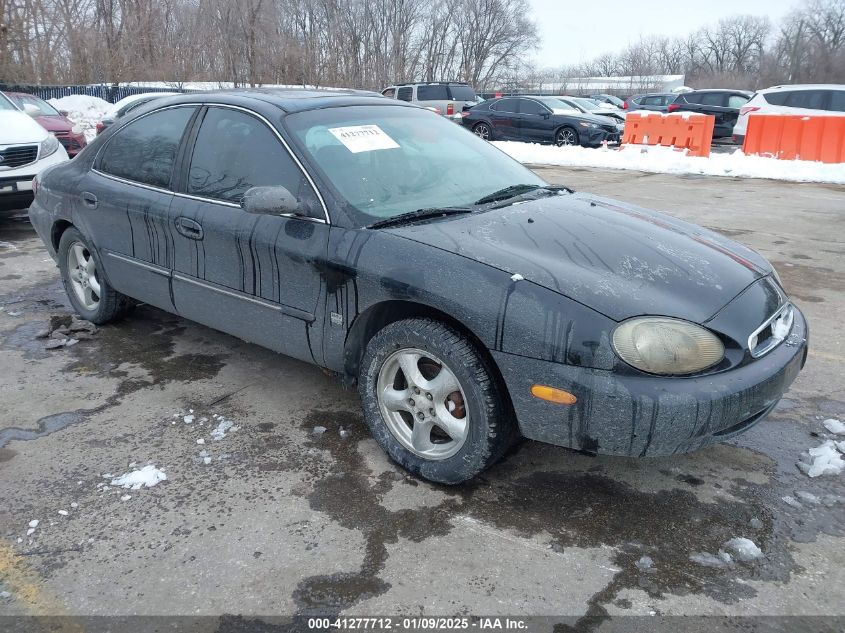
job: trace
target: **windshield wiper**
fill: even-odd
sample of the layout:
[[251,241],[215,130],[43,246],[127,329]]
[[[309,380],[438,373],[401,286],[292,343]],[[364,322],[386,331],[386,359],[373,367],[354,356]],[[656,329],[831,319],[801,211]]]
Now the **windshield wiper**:
[[573,191],[567,187],[563,186],[524,184],[520,184],[507,187],[486,196],[473,203],[479,205],[510,199],[524,194],[539,190],[554,192],[564,191],[568,193],[573,193]]
[[465,207],[434,207],[432,208],[424,208],[377,221],[367,226],[366,228],[382,228],[390,226],[394,226],[421,220],[458,214],[472,213],[473,209]]

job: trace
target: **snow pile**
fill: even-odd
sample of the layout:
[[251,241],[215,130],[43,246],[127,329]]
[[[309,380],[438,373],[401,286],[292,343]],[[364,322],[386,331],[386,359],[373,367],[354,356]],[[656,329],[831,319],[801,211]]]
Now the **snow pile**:
[[529,164],[638,170],[653,173],[692,174],[741,178],[763,178],[788,181],[845,184],[845,164],[827,164],[813,161],[783,160],[766,157],[746,155],[739,149],[730,154],[713,154],[709,157],[692,157],[670,147],[629,145],[618,150],[585,148],[576,146],[561,147],[517,142],[493,142],[497,147],[520,162]]
[[91,141],[96,135],[96,124],[112,110],[112,105],[106,101],[97,97],[82,95],[70,95],[70,96],[49,100],[50,104],[58,110],[68,112],[68,117],[85,135],[87,140]]
[[845,452],[845,442],[836,443],[832,440],[828,440],[819,446],[808,450],[806,454],[802,455],[801,460],[797,464],[798,468],[807,475],[812,478],[822,475],[836,475],[842,472],[845,467],[845,462],[842,458],[837,449]]
[[836,435],[841,435],[845,434],[845,423],[843,423],[837,419],[825,419],[822,423],[828,431]]
[[140,469],[123,475],[111,481],[111,485],[137,490],[143,487],[152,487],[167,479],[167,477],[163,470],[158,469],[153,465],[147,465]]
[[763,556],[761,549],[750,539],[742,537],[736,537],[723,544],[723,548],[732,552],[736,558],[744,562],[755,560]]

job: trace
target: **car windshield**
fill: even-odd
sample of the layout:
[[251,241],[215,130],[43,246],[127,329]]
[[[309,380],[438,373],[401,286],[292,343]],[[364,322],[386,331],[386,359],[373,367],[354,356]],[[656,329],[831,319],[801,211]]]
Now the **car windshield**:
[[552,97],[533,97],[542,103],[552,110],[556,114],[581,114],[581,111],[577,109],[570,104],[558,98]]
[[12,103],[4,94],[0,93],[0,111],[8,110],[12,110],[17,111],[18,109]]
[[14,95],[11,98],[21,110],[27,105],[36,107],[39,111],[39,115],[46,116],[60,116],[59,112],[48,103],[36,97]]
[[424,208],[472,206],[475,201],[506,188],[521,184],[543,186],[544,182],[532,172],[459,125],[424,109],[387,105],[327,108],[288,115],[285,120],[297,143],[335,189],[352,207],[350,214],[358,226]]
[[584,98],[570,98],[570,100],[580,106],[589,111],[603,109],[596,102],[590,99]]

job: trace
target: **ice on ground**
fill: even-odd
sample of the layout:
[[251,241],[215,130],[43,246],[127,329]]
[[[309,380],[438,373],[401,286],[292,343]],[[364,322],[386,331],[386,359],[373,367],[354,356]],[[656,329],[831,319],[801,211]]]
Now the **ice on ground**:
[[725,552],[720,552],[719,556],[706,552],[699,552],[690,555],[690,559],[691,561],[703,566],[715,568],[724,568],[730,566],[732,563],[732,557]]
[[28,537],[29,536],[30,536],[35,532],[36,528],[29,528],[26,533]]
[[32,519],[28,524],[29,527],[32,528],[36,528],[39,524],[39,520],[37,519]]
[[199,445],[203,445],[205,444],[205,440],[202,438],[200,438],[196,440],[196,443]]
[[65,510],[59,510],[58,513],[59,515],[64,516],[68,516],[69,514],[69,512]]
[[653,559],[650,556],[644,555],[637,562],[636,560],[635,566],[642,572],[648,571],[652,569],[654,565]]
[[841,473],[845,467],[845,462],[837,450],[837,444],[832,440],[828,440],[817,447],[809,449],[807,453],[803,455],[797,465],[800,470],[807,475],[812,478],[823,475],[835,475]]
[[10,598],[12,594],[10,592],[6,591],[0,591],[0,598],[7,599],[5,598]]
[[801,501],[816,505],[820,504],[821,500],[815,495],[811,493],[804,491],[796,491],[796,495]]
[[542,145],[518,142],[493,142],[496,146],[520,162],[539,165],[574,166],[636,170],[653,173],[694,174],[740,178],[762,178],[789,181],[845,184],[845,164],[827,164],[819,162],[795,160],[783,160],[767,157],[746,155],[739,149],[730,154],[712,154],[708,157],[693,157],[669,147],[632,145],[624,146],[617,151],[569,146]]
[[209,456],[207,456],[203,458],[203,462],[206,466],[207,465],[211,464],[212,460],[213,459]]
[[759,518],[755,517],[752,517],[749,522],[749,526],[753,528],[754,529],[758,529],[758,530],[763,528],[763,523]]
[[71,508],[78,508],[78,504],[79,505],[77,502],[73,502],[70,504]]
[[804,508],[798,500],[791,496],[783,496],[782,499],[786,504],[790,506],[799,509]]
[[194,419],[194,415],[190,414],[183,416],[183,420],[185,424],[189,424],[193,423]]
[[835,445],[840,452],[844,454],[845,454],[845,440],[842,441],[836,442],[835,441]]
[[121,497],[121,501],[127,501],[131,499],[131,495],[127,494],[126,494],[122,496]]
[[741,561],[746,562],[760,558],[764,555],[761,550],[754,542],[747,538],[743,537],[736,537],[723,544],[723,549],[733,552],[734,556]]
[[137,490],[143,487],[152,487],[167,479],[165,472],[157,468],[153,465],[147,465],[140,469],[123,475],[111,481],[111,485]]
[[327,431],[327,428],[323,426],[315,426],[312,431],[314,435],[321,435]]
[[845,434],[845,423],[844,423],[837,419],[825,419],[822,423],[828,431],[832,433],[837,435],[841,435]]
[[341,427],[339,431],[339,436],[340,434],[341,439],[346,439],[350,435],[349,431]]
[[212,439],[218,441],[224,439],[228,433],[236,431],[239,427],[234,425],[234,423],[230,420],[220,417],[219,420],[218,426],[210,432]]

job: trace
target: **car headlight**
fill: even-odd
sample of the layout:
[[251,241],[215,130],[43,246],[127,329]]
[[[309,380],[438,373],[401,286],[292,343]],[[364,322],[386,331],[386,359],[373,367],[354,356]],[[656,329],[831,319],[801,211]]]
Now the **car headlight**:
[[588,128],[599,128],[598,124],[581,121],[580,120],[579,124],[581,127]]
[[724,346],[718,337],[705,328],[683,320],[665,317],[636,317],[623,322],[614,329],[612,340],[614,349],[619,357],[628,364],[644,372],[663,375],[683,375],[698,372],[714,365],[721,361],[724,356]]
[[59,142],[56,137],[51,134],[49,134],[47,138],[40,143],[39,154],[39,158],[44,158],[51,155],[57,151],[59,147]]

